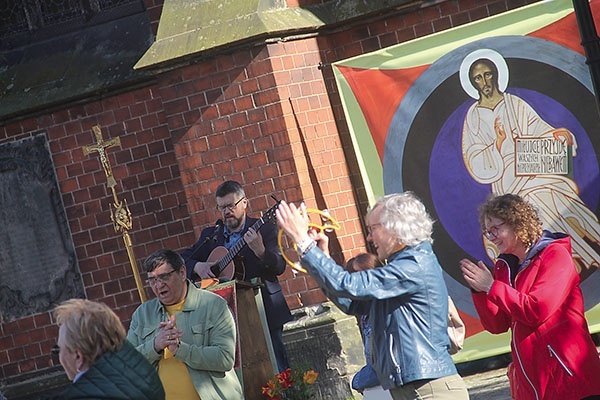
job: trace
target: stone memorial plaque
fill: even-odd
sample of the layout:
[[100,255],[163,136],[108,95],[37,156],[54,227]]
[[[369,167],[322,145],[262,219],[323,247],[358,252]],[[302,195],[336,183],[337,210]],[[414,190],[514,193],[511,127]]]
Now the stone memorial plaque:
[[4,321],[11,321],[24,316],[50,310],[63,300],[75,297],[84,297],[83,283],[77,265],[75,253],[51,157],[45,136],[41,135],[34,138],[0,145],[0,244],[0,317]]

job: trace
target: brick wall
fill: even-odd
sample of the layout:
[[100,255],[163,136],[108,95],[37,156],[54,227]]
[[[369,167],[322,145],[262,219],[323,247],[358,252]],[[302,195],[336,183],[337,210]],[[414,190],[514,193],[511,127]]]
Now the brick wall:
[[146,9],[147,14],[151,22],[152,29],[155,37],[158,29],[158,25],[163,6],[164,0],[144,0],[144,5]]
[[[139,300],[122,238],[112,227],[109,208],[112,199],[97,153],[84,157],[81,148],[94,142],[91,126],[102,124],[104,139],[121,137],[122,148],[108,149],[119,199],[126,199],[135,220],[131,233],[138,264],[152,251],[161,247],[181,249],[192,244],[201,230],[217,220],[213,190],[225,179],[237,179],[245,185],[250,202],[250,214],[258,215],[272,204],[271,193],[292,202],[306,201],[309,207],[328,210],[343,226],[331,241],[335,256],[340,262],[365,248],[361,218],[366,208],[366,200],[329,63],[443,30],[535,1],[447,1],[407,14],[397,11],[388,15],[353,23],[344,29],[314,37],[231,50],[206,60],[160,74],[152,85],[81,105],[65,105],[65,109],[0,126],[0,144],[42,134],[48,139],[87,297],[108,303],[127,324]],[[0,324],[0,380],[51,366],[49,350],[55,343],[57,331],[48,312]],[[294,275],[290,269],[283,276],[284,289],[291,308],[321,302],[325,298],[312,279],[304,275]],[[162,5],[160,0],[144,0],[155,29]],[[317,68],[320,61],[327,66],[321,70]]]
[[[105,139],[121,137],[121,148],[109,148],[107,152],[117,184],[117,199],[126,201],[133,215],[133,227],[131,235],[138,264],[151,252],[159,247],[182,248],[194,240],[193,229],[189,213],[169,130],[165,122],[163,107],[152,88],[145,88],[38,117],[13,123],[0,129],[0,144],[44,133],[48,140],[86,294],[89,299],[105,302],[125,321],[129,320],[133,311],[139,303],[139,297],[122,237],[119,233],[115,232],[110,217],[110,206],[113,202],[112,192],[106,187],[106,177],[96,152],[84,157],[81,147],[96,142],[90,127],[100,123]],[[2,334],[0,341],[0,378],[9,377],[50,366],[49,350],[56,343],[57,329],[51,322],[50,313],[44,313],[1,324]]]
[[[158,78],[168,125],[174,139],[176,152],[196,234],[219,218],[213,192],[222,181],[232,179],[241,182],[250,201],[249,214],[259,215],[274,203],[270,196],[295,202],[305,200],[310,208],[328,209],[344,226],[337,236],[336,248],[353,252],[365,246],[355,202],[344,155],[322,76],[318,68],[320,54],[317,41],[313,39],[278,44],[222,55],[210,60],[167,73]],[[285,291],[291,307],[319,302],[326,299],[311,278],[303,275],[294,277],[291,269],[283,276]]]

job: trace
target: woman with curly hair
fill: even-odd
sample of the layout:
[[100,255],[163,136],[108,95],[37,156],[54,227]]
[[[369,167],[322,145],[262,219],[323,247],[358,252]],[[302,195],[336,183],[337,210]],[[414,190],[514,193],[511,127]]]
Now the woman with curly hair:
[[500,253],[492,273],[482,261],[475,263],[465,259],[460,262],[464,279],[472,289],[474,303],[484,328],[493,334],[497,334],[512,330],[512,341],[511,346],[513,362],[508,369],[512,397],[519,400],[600,399],[600,360],[585,319],[582,293],[579,286],[580,279],[572,258],[571,239],[567,234],[544,231],[536,209],[528,202],[516,195],[491,196],[479,209],[479,221],[484,235],[498,247]]

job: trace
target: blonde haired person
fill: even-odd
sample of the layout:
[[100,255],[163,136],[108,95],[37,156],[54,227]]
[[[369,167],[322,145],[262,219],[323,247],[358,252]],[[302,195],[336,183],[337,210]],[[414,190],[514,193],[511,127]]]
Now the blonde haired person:
[[135,400],[161,400],[165,398],[164,390],[156,372],[150,363],[127,342],[125,329],[116,314],[105,304],[82,299],[70,299],[60,304],[53,312],[59,331],[57,348],[60,362],[72,384],[56,397],[55,400],[88,399]]
[[336,304],[343,306],[345,312],[355,315],[368,314],[372,329],[372,340],[371,345],[373,365],[383,389],[388,389],[393,400],[418,399],[425,398],[435,400],[464,400],[469,398],[465,383],[458,374],[448,351],[450,344],[447,332],[448,316],[448,293],[443,279],[442,270],[432,249],[432,238],[433,222],[422,203],[410,192],[388,195],[377,201],[367,216],[368,239],[376,249],[379,259],[386,262],[382,267],[351,273],[347,272],[324,253],[309,233],[306,207],[281,202],[276,212],[279,225],[296,244],[302,264],[331,298],[337,298]]

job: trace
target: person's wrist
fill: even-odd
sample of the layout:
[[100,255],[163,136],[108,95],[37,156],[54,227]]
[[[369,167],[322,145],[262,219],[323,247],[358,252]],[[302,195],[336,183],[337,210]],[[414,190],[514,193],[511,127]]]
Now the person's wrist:
[[486,292],[485,290],[486,294],[490,294],[488,293],[490,292],[493,285],[493,281],[487,288]]
[[304,256],[310,249],[316,245],[316,242],[308,236],[298,242],[296,242],[296,248],[298,253],[300,257]]
[[153,340],[153,346],[154,350],[157,354],[161,354],[162,352],[162,350],[158,350],[156,346],[156,335]]

